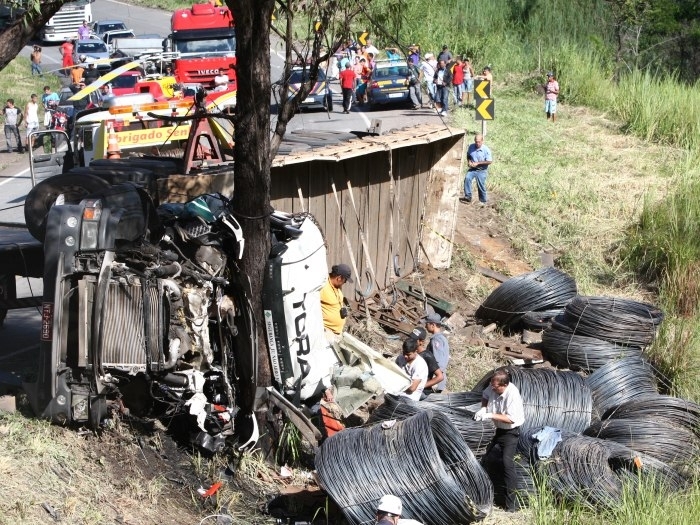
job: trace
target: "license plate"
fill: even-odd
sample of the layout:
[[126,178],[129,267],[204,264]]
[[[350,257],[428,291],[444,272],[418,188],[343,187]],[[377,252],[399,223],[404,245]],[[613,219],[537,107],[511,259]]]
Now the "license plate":
[[387,96],[390,98],[401,98],[404,96],[403,93],[392,93]]
[[310,97],[308,97],[301,103],[306,104],[312,104],[316,102],[314,98]]

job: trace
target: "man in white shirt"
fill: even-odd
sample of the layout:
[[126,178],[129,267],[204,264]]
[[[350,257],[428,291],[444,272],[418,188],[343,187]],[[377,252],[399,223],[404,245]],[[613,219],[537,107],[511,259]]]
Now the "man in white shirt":
[[503,474],[506,491],[506,511],[515,513],[518,509],[516,497],[517,482],[514,459],[520,432],[520,428],[524,422],[524,408],[522,399],[517,387],[510,382],[510,374],[504,369],[497,369],[491,379],[491,384],[482,392],[482,408],[473,416],[476,421],[491,419],[496,427],[496,434],[487,449],[483,461],[488,461],[487,457],[492,453],[500,453],[503,461]]
[[409,338],[404,341],[401,355],[397,357],[396,362],[406,373],[409,377],[411,381],[410,385],[401,395],[409,398],[415,401],[419,401],[428,378],[428,367],[426,362],[418,353],[418,343],[416,339]]
[[214,91],[226,91],[228,88],[229,78],[222,69],[219,68],[218,75],[214,77],[214,84],[215,86]]

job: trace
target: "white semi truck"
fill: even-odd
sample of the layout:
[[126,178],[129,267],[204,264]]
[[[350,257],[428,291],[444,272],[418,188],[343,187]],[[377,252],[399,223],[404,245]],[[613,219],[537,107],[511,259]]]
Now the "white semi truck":
[[72,39],[77,38],[77,32],[83,21],[92,22],[92,14],[91,5],[95,0],[68,0],[61,8],[46,24],[40,31],[39,36],[42,41],[47,43],[56,42],[62,42],[67,39]]

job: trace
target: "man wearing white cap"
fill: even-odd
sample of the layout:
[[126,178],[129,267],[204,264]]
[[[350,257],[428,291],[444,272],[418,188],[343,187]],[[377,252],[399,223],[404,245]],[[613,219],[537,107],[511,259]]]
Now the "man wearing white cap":
[[321,290],[320,295],[322,314],[327,336],[329,340],[333,340],[342,332],[348,312],[344,304],[344,296],[342,290],[342,286],[347,282],[353,283],[350,267],[346,264],[337,264],[332,267],[327,281]]
[[420,67],[424,81],[426,86],[426,90],[429,96],[431,110],[434,106],[435,92],[434,77],[437,64],[432,53],[426,53],[424,57],[424,61],[421,62]]
[[403,511],[403,508],[401,499],[393,495],[385,495],[380,500],[377,507],[376,516],[376,525],[422,525],[422,523],[412,519],[401,519],[400,517]]

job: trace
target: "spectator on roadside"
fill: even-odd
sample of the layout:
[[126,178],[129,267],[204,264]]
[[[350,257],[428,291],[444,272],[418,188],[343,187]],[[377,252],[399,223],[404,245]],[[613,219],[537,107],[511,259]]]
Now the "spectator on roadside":
[[476,421],[491,420],[496,427],[496,432],[481,462],[488,462],[492,456],[498,455],[503,462],[503,480],[506,491],[505,509],[509,512],[517,512],[518,504],[516,499],[517,479],[514,457],[519,439],[520,429],[525,421],[523,401],[518,389],[511,381],[510,375],[506,369],[498,369],[492,376],[490,383],[483,392],[480,410],[473,416]]
[[326,284],[321,288],[320,297],[324,325],[327,337],[331,341],[337,339],[343,330],[348,313],[348,310],[344,303],[344,296],[342,290],[342,286],[347,282],[353,283],[350,267],[344,263],[332,266]]
[[219,69],[217,74],[214,78],[214,91],[218,92],[222,91],[226,91],[228,89],[229,79],[228,75],[226,75],[223,69]]
[[74,84],[78,84],[84,81],[83,77],[85,70],[83,65],[85,64],[87,58],[86,55],[80,55],[79,60],[79,64],[73,67],[70,72],[71,82]]
[[444,60],[438,60],[438,66],[434,76],[434,82],[436,89],[436,110],[440,116],[446,116],[449,109],[449,95],[452,84],[452,80],[450,72]]
[[444,385],[440,386],[444,381],[444,374],[431,351],[427,349],[427,332],[424,328],[419,326],[413,329],[409,337],[416,340],[418,345],[417,348],[418,355],[423,358],[427,365],[428,369],[428,377],[421,398],[423,399],[432,393],[440,393],[444,389]]
[[84,20],[81,25],[78,29],[78,39],[81,40],[85,40],[89,39],[91,31],[87,21],[85,20]]
[[74,65],[73,58],[73,53],[74,47],[70,40],[67,37],[63,44],[59,47],[59,51],[62,56],[62,64],[63,72],[65,76],[69,76],[70,72],[70,67]]
[[464,183],[464,197],[460,198],[460,202],[470,203],[472,200],[472,182],[476,177],[479,198],[480,202],[485,205],[487,201],[486,181],[488,173],[488,166],[492,164],[492,155],[490,149],[483,144],[483,137],[480,133],[475,135],[474,143],[470,145],[467,152],[468,168]]
[[22,112],[14,106],[14,101],[11,97],[7,101],[3,110],[4,120],[4,129],[6,141],[6,152],[11,153],[13,148],[12,143],[16,143],[16,149],[18,153],[23,153],[24,151],[19,130],[23,117]]
[[469,58],[468,57],[464,57],[463,65],[464,89],[462,102],[464,106],[470,106],[471,102],[472,95],[474,90],[474,71]]
[[352,70],[351,63],[347,61],[344,69],[340,72],[339,77],[343,98],[343,114],[349,114],[355,86],[355,72]]
[[363,66],[361,62],[361,55],[355,55],[353,61],[352,69],[355,74],[355,90],[359,86],[363,70]]
[[409,51],[408,58],[414,66],[419,67],[420,63],[420,52],[419,48],[416,44],[412,44],[408,49]]
[[370,78],[371,70],[368,66],[365,58],[361,58],[360,62],[362,70],[360,77],[360,81],[358,86],[356,90],[356,98],[358,104],[364,104],[366,97],[366,92],[367,84]]
[[39,131],[39,125],[38,108],[39,110],[38,98],[36,94],[31,94],[30,98],[25,107],[24,116],[24,120],[26,123],[26,143],[29,148],[34,149],[33,137],[30,141],[30,134],[35,131]]
[[36,74],[40,76],[44,76],[41,68],[42,56],[42,48],[38,45],[34,45],[32,51],[30,55],[31,65],[31,74],[32,76]]
[[443,45],[442,50],[439,54],[437,60],[438,62],[443,61],[447,64],[448,63],[452,60],[452,54],[449,49],[448,45]]
[[[493,77],[492,72],[490,66],[485,66],[483,69],[482,74],[476,78],[484,80],[486,80],[492,83],[493,81]],[[493,85],[491,85],[491,89],[493,90]]]
[[100,78],[100,74],[95,65],[94,61],[90,61],[88,64],[88,68],[84,71],[83,75],[86,85],[89,85]]
[[547,81],[545,85],[545,112],[548,121],[551,117],[552,122],[556,121],[557,102],[559,91],[559,85],[553,72],[547,72]]
[[446,389],[447,373],[447,367],[449,362],[450,356],[449,344],[447,339],[443,332],[444,325],[440,315],[436,313],[432,313],[425,317],[425,328],[427,332],[431,334],[431,338],[426,349],[431,352],[443,373],[443,380],[437,384],[437,389],[441,391]]
[[398,50],[397,48],[386,48],[386,52],[388,60],[393,61],[399,60],[401,59],[401,55]]
[[428,366],[424,359],[420,357],[417,351],[418,347],[418,341],[410,337],[404,340],[402,347],[402,354],[396,358],[396,363],[409,377],[411,383],[401,395],[409,398],[415,401],[419,401],[428,379]]
[[[86,109],[89,103],[89,99],[87,95],[77,100],[73,101],[74,112],[72,118],[75,119],[78,113]],[[74,95],[81,91],[86,85],[82,81],[78,83],[74,83],[69,86],[70,89]]]
[[436,90],[434,80],[437,64],[432,53],[426,53],[420,66],[426,89],[430,102],[428,107],[433,108],[436,95]]
[[462,107],[463,89],[464,74],[463,69],[463,63],[460,57],[457,56],[451,69],[452,79],[453,93],[457,107]]
[[51,122],[51,113],[58,105],[60,101],[59,95],[51,90],[50,86],[47,85],[43,87],[42,103],[44,110],[44,118],[43,123],[45,128],[48,128]]
[[413,109],[417,110],[423,108],[421,89],[421,70],[411,62],[410,59],[407,59],[407,69],[408,73],[406,81],[409,89],[409,97],[413,105]]

